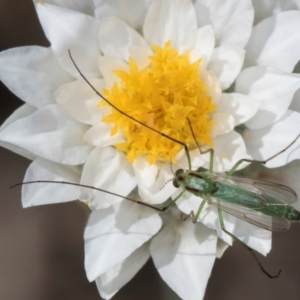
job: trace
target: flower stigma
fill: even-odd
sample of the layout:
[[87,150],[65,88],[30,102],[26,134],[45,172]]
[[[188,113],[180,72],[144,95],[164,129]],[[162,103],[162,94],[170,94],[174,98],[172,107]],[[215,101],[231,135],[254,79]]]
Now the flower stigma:
[[[149,56],[150,65],[140,71],[133,58],[129,58],[129,71],[119,70],[113,71],[120,80],[120,84],[114,83],[110,90],[104,88],[103,93],[116,107],[132,117],[163,133],[189,145],[189,149],[195,149],[196,145],[187,118],[190,120],[197,142],[201,145],[212,146],[211,129],[213,122],[211,115],[216,106],[208,93],[207,88],[200,76],[200,69],[201,59],[190,64],[189,51],[180,56],[176,49],[171,48],[171,42],[167,41],[163,47],[152,45],[154,54]],[[128,159],[131,163],[137,156],[146,155],[150,164],[158,161],[169,161],[176,162],[175,158],[182,146],[166,138],[131,120],[114,109],[102,119],[102,122],[113,124],[111,135],[115,134],[121,129],[126,141],[113,145],[118,149],[126,153]],[[97,106],[108,105],[105,101],[101,100]]]

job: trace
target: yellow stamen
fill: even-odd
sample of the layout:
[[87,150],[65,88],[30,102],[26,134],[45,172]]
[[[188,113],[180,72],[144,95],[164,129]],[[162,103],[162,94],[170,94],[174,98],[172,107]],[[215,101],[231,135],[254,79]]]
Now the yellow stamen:
[[[199,144],[212,146],[210,134],[212,124],[211,113],[216,107],[212,102],[206,86],[200,77],[200,60],[190,64],[188,51],[181,56],[176,50],[171,48],[170,42],[166,42],[163,48],[153,44],[154,55],[150,56],[151,64],[140,71],[133,59],[129,58],[129,71],[115,70],[114,72],[121,80],[121,86],[114,84],[111,90],[104,89],[103,93],[114,105],[129,115],[146,124],[189,145],[190,149],[196,146],[186,118],[191,121],[193,130]],[[115,147],[125,152],[129,161],[133,161],[136,156],[147,155],[149,163],[153,163],[157,160],[175,162],[175,156],[181,150],[181,146],[134,122],[113,109],[110,114],[103,118],[103,122],[114,124],[110,134],[114,135],[120,129],[123,133],[127,142],[114,145]],[[107,105],[103,100],[98,106]]]

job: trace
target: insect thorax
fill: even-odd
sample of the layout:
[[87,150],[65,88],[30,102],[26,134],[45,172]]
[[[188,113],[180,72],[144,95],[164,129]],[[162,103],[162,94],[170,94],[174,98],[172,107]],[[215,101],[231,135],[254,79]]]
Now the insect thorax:
[[216,187],[215,182],[208,178],[208,177],[206,172],[189,171],[185,171],[181,169],[180,169],[176,171],[175,176],[173,183],[175,187],[181,187],[197,196],[200,196],[204,194],[212,194],[216,191]]

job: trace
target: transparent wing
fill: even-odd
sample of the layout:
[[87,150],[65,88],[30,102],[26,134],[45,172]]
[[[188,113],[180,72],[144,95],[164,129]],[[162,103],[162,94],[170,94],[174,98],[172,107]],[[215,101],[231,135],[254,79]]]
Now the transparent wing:
[[254,193],[258,194],[261,199],[266,199],[273,198],[274,203],[281,204],[289,204],[293,203],[297,201],[297,196],[296,192],[292,189],[284,185],[272,182],[256,180],[241,177],[231,176],[221,173],[214,173],[209,176],[214,181],[244,189]]
[[249,223],[264,229],[271,231],[285,231],[289,229],[291,224],[288,220],[278,217],[270,216],[266,215],[258,210],[239,205],[235,203],[227,202],[218,199],[210,196],[206,195],[202,197],[210,204],[236,217]]

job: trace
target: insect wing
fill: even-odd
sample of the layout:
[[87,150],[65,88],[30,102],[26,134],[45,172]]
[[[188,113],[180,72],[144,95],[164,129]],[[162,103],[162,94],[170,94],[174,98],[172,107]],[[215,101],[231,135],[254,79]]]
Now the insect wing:
[[272,182],[256,180],[240,177],[227,175],[227,174],[216,173],[212,175],[212,179],[217,182],[230,185],[239,187],[251,192],[258,194],[259,197],[264,200],[272,198],[275,204],[291,204],[297,201],[297,195],[295,191],[287,186],[280,184]]
[[222,201],[222,200],[207,195],[202,197],[210,204],[242,220],[259,227],[271,231],[277,231],[281,232],[285,231],[289,229],[291,225],[289,221],[283,218],[273,216],[269,216],[257,210],[250,208],[234,203]]

